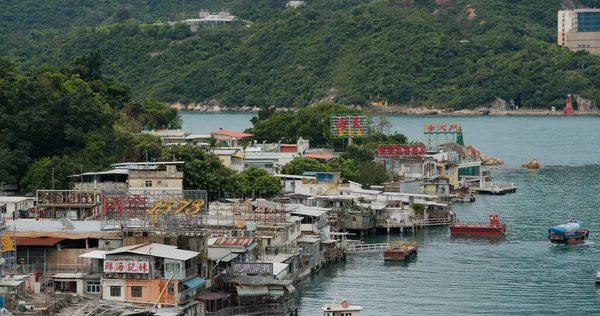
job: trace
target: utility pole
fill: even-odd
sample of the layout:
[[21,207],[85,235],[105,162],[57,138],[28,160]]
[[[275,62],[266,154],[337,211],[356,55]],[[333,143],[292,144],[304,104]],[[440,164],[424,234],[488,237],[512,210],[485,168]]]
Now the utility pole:
[[51,190],[55,190],[55,183],[54,172],[54,168],[52,168],[52,173],[51,186]]

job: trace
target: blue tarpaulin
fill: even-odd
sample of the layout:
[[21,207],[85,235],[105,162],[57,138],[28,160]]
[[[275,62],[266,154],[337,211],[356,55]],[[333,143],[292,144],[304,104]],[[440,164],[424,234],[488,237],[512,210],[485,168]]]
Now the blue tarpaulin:
[[206,282],[207,281],[199,277],[195,277],[193,278],[182,282],[191,289],[194,289],[203,286]]
[[583,228],[584,224],[584,222],[580,221],[573,221],[575,222],[570,222],[566,224],[556,226],[552,227],[548,230],[548,233],[554,233],[559,235],[563,235],[568,232],[576,230]]

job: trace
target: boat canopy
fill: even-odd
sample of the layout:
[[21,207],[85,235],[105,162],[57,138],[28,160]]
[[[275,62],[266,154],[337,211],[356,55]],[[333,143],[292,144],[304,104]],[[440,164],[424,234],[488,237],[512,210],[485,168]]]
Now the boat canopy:
[[581,221],[574,221],[566,224],[564,224],[552,227],[548,230],[548,233],[554,233],[559,235],[563,235],[568,232],[576,230],[583,228],[585,222]]

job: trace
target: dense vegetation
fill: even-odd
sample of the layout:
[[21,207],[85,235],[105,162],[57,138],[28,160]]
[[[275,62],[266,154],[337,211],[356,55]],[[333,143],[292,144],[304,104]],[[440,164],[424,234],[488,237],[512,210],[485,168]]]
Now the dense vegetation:
[[[235,14],[254,23],[247,27],[243,24],[203,29],[193,35],[185,25],[147,25],[154,21],[176,20],[181,13],[181,1],[82,1],[61,6],[53,2],[33,1],[10,1],[4,17],[0,17],[0,51],[14,59],[17,65],[26,70],[47,63],[63,69],[75,56],[98,49],[106,59],[102,71],[133,85],[136,99],[141,100],[151,97],[161,101],[190,103],[217,99],[222,105],[249,106],[302,106],[329,95],[341,104],[366,104],[370,96],[379,96],[396,104],[467,108],[485,106],[497,98],[513,99],[517,106],[542,107],[562,105],[568,93],[600,101],[600,57],[581,52],[574,53],[556,45],[556,11],[561,8],[561,0],[388,0],[380,1],[358,0],[307,0],[307,5],[298,9],[285,8],[285,0],[205,0],[186,3],[186,17],[196,16],[198,10],[228,8]],[[593,6],[593,1],[574,1],[579,5]]]
[[54,175],[56,189],[68,188],[68,176],[83,170],[90,171],[105,169],[111,163],[127,160],[138,161],[148,152],[156,152],[161,150],[160,140],[154,137],[138,134],[145,125],[154,128],[179,127],[177,112],[151,99],[139,103],[132,100],[130,87],[109,77],[103,76],[101,70],[102,58],[97,52],[75,59],[70,67],[63,72],[48,67],[34,68],[26,73],[20,72],[7,59],[0,59],[0,161],[0,183],[20,183],[22,190],[28,192],[42,188],[51,188],[51,180]]

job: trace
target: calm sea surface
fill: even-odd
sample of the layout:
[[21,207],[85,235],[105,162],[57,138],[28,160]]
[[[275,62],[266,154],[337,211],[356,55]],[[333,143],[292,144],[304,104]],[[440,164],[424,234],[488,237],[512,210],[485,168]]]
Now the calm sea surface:
[[[448,228],[431,228],[407,235],[394,234],[364,239],[368,242],[418,241],[419,257],[407,264],[384,264],[380,253],[353,256],[350,262],[329,266],[297,285],[300,315],[322,315],[320,308],[333,300],[347,299],[350,303],[361,305],[364,310],[360,315],[547,315],[551,314],[576,315],[600,315],[600,288],[594,285],[595,272],[600,270],[600,152],[600,119],[591,117],[477,117],[389,116],[395,130],[405,134],[412,140],[433,141],[423,137],[423,123],[461,123],[466,143],[474,145],[486,154],[504,159],[507,165],[493,171],[494,181],[514,182],[519,188],[517,193],[504,196],[477,196],[476,203],[453,206],[461,222],[487,222],[489,213],[498,213],[508,227],[506,237],[500,241],[450,237]],[[196,133],[207,133],[220,127],[240,131],[250,126],[251,114],[215,114],[183,113],[184,128],[191,128]],[[583,220],[591,233],[589,242],[581,246],[569,247],[551,245],[546,234],[548,227],[563,223],[571,217]],[[543,167],[538,171],[529,171],[518,167],[532,158],[539,159]]]

